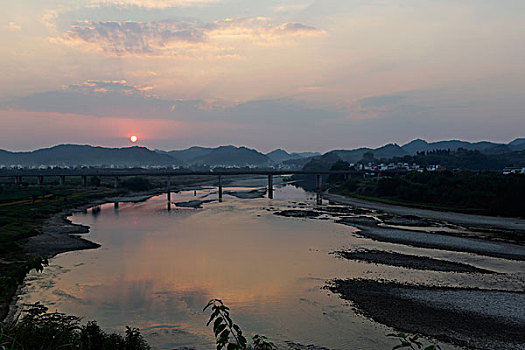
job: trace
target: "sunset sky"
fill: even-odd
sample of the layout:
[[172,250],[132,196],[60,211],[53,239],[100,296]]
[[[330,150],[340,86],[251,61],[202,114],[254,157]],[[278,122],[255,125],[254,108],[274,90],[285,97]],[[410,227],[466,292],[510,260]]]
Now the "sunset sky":
[[140,136],[139,144],[150,148],[179,149],[194,145],[213,146],[224,144],[244,145],[266,151],[280,147],[292,151],[324,151],[336,148],[373,147],[392,142],[403,143],[419,137],[429,140],[451,139],[508,141],[525,135],[525,0],[86,0],[18,0],[3,2],[0,16],[0,149],[25,150],[65,143],[76,143],[109,146],[130,146],[130,135]]

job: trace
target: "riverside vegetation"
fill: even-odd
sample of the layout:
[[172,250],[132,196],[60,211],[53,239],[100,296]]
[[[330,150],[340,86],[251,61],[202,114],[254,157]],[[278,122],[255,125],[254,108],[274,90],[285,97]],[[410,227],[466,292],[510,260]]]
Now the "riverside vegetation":
[[[462,212],[475,214],[516,217],[525,216],[525,175],[517,174],[504,175],[499,173],[487,172],[476,173],[468,171],[455,172],[447,171],[440,172],[412,172],[402,175],[367,178],[353,176],[345,179],[342,175],[333,175],[328,178],[327,185],[330,191],[334,193],[393,204]],[[349,167],[347,162],[338,161],[332,165],[332,170],[340,170]]]

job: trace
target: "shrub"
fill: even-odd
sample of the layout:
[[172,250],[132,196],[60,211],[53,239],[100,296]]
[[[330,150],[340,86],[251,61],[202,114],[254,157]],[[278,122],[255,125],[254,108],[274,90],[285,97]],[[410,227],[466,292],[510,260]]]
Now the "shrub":
[[82,326],[78,317],[56,312],[48,313],[46,307],[37,303],[25,306],[28,308],[23,311],[24,315],[20,321],[7,325],[0,325],[0,349],[39,349],[44,350],[67,349],[94,350],[150,350],[149,346],[140,333],[138,329],[127,327],[125,336],[105,333],[94,320]]

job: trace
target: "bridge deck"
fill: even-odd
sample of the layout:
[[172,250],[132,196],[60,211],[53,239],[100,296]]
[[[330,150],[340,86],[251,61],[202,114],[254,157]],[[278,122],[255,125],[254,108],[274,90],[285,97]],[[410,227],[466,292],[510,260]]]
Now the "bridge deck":
[[121,177],[134,176],[217,176],[250,175],[323,175],[348,174],[363,174],[362,171],[349,170],[341,171],[307,171],[275,170],[233,171],[216,171],[198,172],[188,171],[166,170],[150,170],[142,169],[124,170],[120,169],[102,170],[96,170],[90,169],[88,170],[34,170],[8,171],[0,172],[0,177],[21,177],[58,176],[56,177],[64,176],[68,177],[75,176],[117,176]]

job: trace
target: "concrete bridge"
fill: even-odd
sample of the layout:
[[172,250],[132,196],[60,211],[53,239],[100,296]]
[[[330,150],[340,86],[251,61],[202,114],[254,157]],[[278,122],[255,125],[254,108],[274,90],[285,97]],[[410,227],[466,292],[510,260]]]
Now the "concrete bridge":
[[171,178],[179,176],[215,176],[218,180],[218,192],[219,200],[222,200],[223,194],[223,186],[222,181],[225,176],[247,175],[262,176],[267,176],[268,182],[267,188],[268,198],[273,199],[273,176],[294,175],[308,175],[315,176],[316,180],[316,187],[318,195],[318,203],[320,200],[320,196],[322,180],[322,176],[337,175],[363,175],[365,172],[352,170],[330,171],[308,171],[254,170],[245,170],[197,171],[160,170],[140,169],[78,169],[74,170],[64,169],[48,169],[44,170],[7,170],[0,172],[0,178],[10,178],[14,180],[14,184],[18,186],[22,185],[24,178],[36,178],[38,185],[43,186],[45,178],[58,178],[60,185],[65,185],[67,177],[73,177],[80,178],[83,186],[88,186],[88,177],[112,177],[114,180],[114,189],[118,188],[120,178],[125,177],[145,176],[154,177],[163,177],[167,178],[167,187],[168,201],[171,201]]

